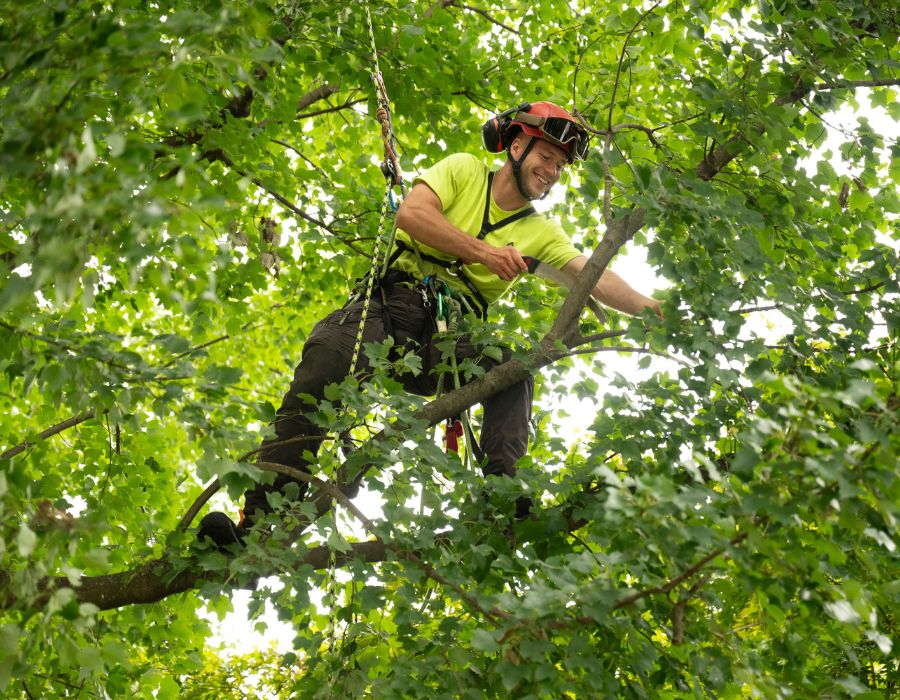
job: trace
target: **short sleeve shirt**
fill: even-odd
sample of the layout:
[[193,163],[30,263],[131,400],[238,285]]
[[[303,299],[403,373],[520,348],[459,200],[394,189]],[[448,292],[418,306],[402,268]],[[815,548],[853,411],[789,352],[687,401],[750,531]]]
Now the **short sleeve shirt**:
[[[487,192],[489,167],[471,154],[458,153],[441,160],[414,180],[428,185],[440,199],[444,216],[456,227],[474,237],[480,233]],[[488,233],[484,240],[495,247],[512,246],[527,256],[560,269],[580,254],[558,222],[539,213],[534,213]],[[504,293],[512,283],[503,280],[481,264],[467,264],[461,268],[488,303],[492,303]],[[466,294],[470,291],[456,276],[437,264],[422,259],[423,271],[418,266],[415,253],[406,250],[394,263],[394,267],[418,277],[422,274],[435,274],[442,278],[456,291]],[[497,223],[520,210],[507,211],[498,207],[491,196],[488,222]],[[455,261],[455,257],[418,242],[421,252],[442,260]],[[409,235],[399,228],[396,237],[412,248]]]

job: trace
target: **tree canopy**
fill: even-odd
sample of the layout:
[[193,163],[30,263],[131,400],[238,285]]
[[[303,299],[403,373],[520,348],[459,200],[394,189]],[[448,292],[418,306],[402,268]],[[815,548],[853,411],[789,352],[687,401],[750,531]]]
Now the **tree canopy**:
[[[898,412],[898,9],[889,0],[662,0],[652,3],[425,1],[74,2],[2,3],[0,42],[0,688],[6,697],[237,697],[249,673],[279,697],[699,697],[888,698],[899,689]],[[216,489],[237,502],[245,487],[283,468],[253,461],[313,322],[342,303],[370,266],[386,195],[373,77],[376,60],[388,92],[402,169],[408,177],[448,153],[480,151],[479,126],[492,112],[530,100],[549,99],[574,111],[595,136],[589,159],[560,185],[565,199],[552,210],[592,259],[568,296],[525,278],[475,334],[516,348],[513,360],[432,402],[398,393],[386,347],[366,348],[378,371],[363,383],[351,378],[311,411],[348,444],[326,444],[308,503],[283,502],[273,533],[255,532],[237,557],[194,545],[190,529]],[[433,425],[529,373],[537,373],[539,394],[532,448],[515,479],[485,479],[435,442]],[[234,587],[251,588],[254,616],[269,606],[296,631],[293,651],[224,663],[208,655],[204,605],[225,612]],[[605,327],[583,311],[589,288],[623,246],[640,247],[665,282],[664,321],[610,314]],[[573,436],[555,407],[566,395],[597,400],[587,432]],[[857,108],[856,124],[823,152],[832,113]],[[508,503],[525,490],[539,503],[531,520],[510,522]],[[380,499],[379,514],[350,500],[360,485]],[[631,357],[628,373],[603,370],[609,352]],[[779,320],[763,333],[759,319]]]

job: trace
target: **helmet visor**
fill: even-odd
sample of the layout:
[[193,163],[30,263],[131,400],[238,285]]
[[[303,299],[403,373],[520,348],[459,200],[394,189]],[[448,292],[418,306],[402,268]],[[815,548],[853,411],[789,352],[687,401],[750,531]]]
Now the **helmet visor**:
[[544,139],[563,148],[574,158],[585,160],[589,151],[590,135],[574,121],[560,117],[541,117],[518,111],[513,120],[523,123],[538,129],[541,133]]

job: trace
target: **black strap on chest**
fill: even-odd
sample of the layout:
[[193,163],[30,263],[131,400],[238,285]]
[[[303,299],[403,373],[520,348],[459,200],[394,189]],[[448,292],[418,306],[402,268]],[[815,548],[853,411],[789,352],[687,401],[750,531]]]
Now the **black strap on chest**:
[[[479,315],[483,320],[487,315],[488,303],[469,276],[463,270],[464,261],[460,258],[454,261],[444,260],[420,251],[418,254],[420,258],[448,270],[457,276],[470,293],[472,299],[477,302],[479,309]],[[501,228],[535,213],[534,207],[530,206],[515,213],[495,223],[490,223],[490,209],[492,193],[492,183],[494,172],[488,172],[486,193],[481,228],[476,238],[482,240],[489,234],[494,232]],[[396,242],[396,249],[389,261],[389,265],[394,263],[403,252],[416,252],[399,239]]]
[[493,224],[490,223],[489,218],[491,201],[492,183],[493,177],[495,173],[492,171],[488,173],[485,203],[483,213],[481,229],[476,238],[483,239],[489,234],[505,226],[535,213],[534,206],[529,206]]

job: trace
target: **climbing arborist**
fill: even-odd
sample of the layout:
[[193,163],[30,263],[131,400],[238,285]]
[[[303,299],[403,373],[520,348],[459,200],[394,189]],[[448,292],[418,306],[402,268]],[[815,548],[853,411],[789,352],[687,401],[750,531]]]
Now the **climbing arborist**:
[[[435,346],[434,284],[445,285],[463,308],[484,318],[489,305],[502,295],[519,274],[527,272],[532,259],[574,278],[587,263],[557,221],[536,212],[530,202],[546,197],[566,167],[588,155],[589,135],[569,112],[549,102],[526,103],[503,112],[483,125],[483,144],[489,152],[507,152],[507,160],[496,173],[472,155],[461,153],[446,157],[417,177],[396,214],[397,241],[386,273],[380,281],[364,319],[363,342],[380,342],[392,335],[395,347],[416,347],[426,369],[437,366],[442,356]],[[305,344],[301,361],[274,421],[275,436],[263,442],[260,459],[310,472],[312,467],[303,456],[306,451],[315,456],[325,433],[304,415],[310,408],[303,396],[323,399],[325,386],[343,380],[350,368],[357,326],[365,311],[362,299],[355,299],[317,323]],[[516,461],[526,453],[534,382],[528,378],[484,400],[479,452],[487,475],[514,475]],[[266,495],[282,488],[292,480],[279,474],[272,485],[261,484],[246,492],[241,522],[236,525],[223,513],[210,513],[201,521],[199,537],[208,536],[219,546],[239,542],[255,517],[272,511]],[[592,293],[598,301],[627,314],[637,314],[648,308],[660,315],[659,302],[636,291],[612,270],[606,270]],[[422,395],[435,394],[439,376],[431,371],[415,376],[408,374],[397,377],[407,391]],[[473,358],[486,369],[495,364],[463,337],[456,343],[456,359]],[[526,516],[531,504],[524,496],[516,503],[516,516]],[[367,359],[361,358],[357,370],[367,371]],[[301,484],[298,491],[303,496],[307,485]]]

